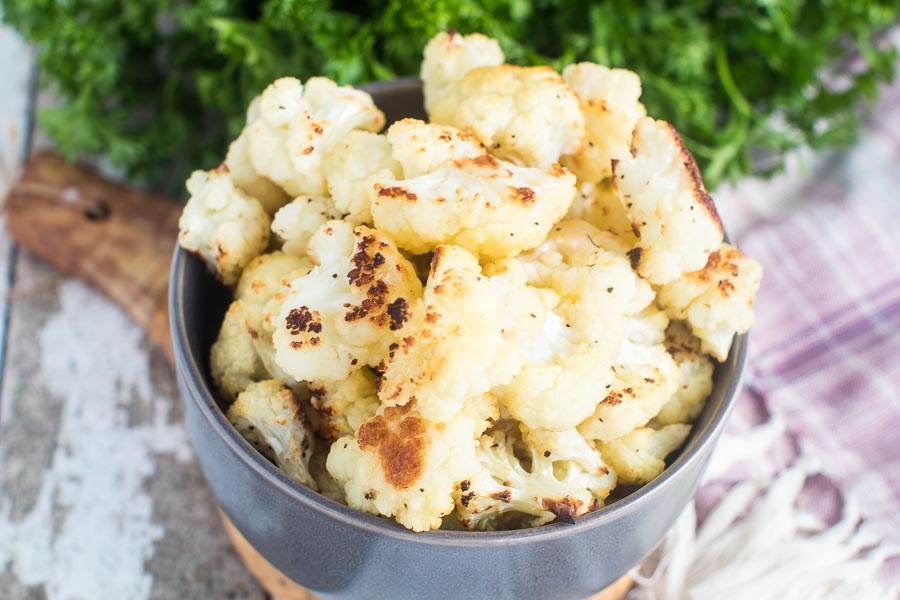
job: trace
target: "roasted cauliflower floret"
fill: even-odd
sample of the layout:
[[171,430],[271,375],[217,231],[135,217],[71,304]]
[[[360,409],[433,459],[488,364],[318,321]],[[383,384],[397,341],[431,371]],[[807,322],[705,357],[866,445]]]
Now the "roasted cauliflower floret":
[[570,65],[563,70],[562,78],[578,98],[580,107],[585,119],[586,141],[578,152],[562,158],[561,162],[575,174],[580,181],[596,183],[612,175],[612,160],[623,159],[631,155],[629,147],[632,132],[638,120],[647,114],[639,99],[641,92],[641,81],[636,73],[622,69],[612,69],[593,63],[579,63]]
[[343,486],[347,503],[350,507],[373,514],[392,516],[403,526],[416,531],[435,529],[441,525],[441,518],[452,511],[454,506],[453,495],[454,485],[475,469],[475,441],[480,432],[476,421],[465,415],[459,415],[438,427],[417,413],[414,402],[402,407],[386,407],[360,427],[355,436],[349,435],[341,438],[333,444],[327,460],[328,472]]
[[256,351],[251,337],[245,323],[244,309],[241,301],[235,301],[230,306],[224,317],[217,340],[213,344],[210,350],[210,368],[213,381],[223,398],[231,402],[252,383],[270,377]]
[[667,350],[679,367],[680,375],[676,391],[655,417],[655,421],[663,425],[692,422],[700,413],[713,388],[713,365],[708,356],[702,353],[700,340],[692,336],[689,330],[681,322],[671,322],[667,330],[665,344]]
[[[248,135],[248,130],[246,126],[229,147],[225,161],[225,165],[228,169],[235,185],[260,202],[268,214],[272,215],[290,199],[283,190],[268,179],[259,174],[253,165],[250,157]],[[247,120],[248,124],[257,118],[259,110],[259,97],[253,101],[248,109]]]
[[531,428],[561,431],[574,428],[593,413],[614,382],[615,365],[619,364],[619,350],[629,336],[632,324],[638,320],[636,315],[653,302],[653,292],[649,285],[634,274],[625,258],[603,248],[602,244],[615,246],[618,242],[614,237],[582,221],[565,221],[558,224],[540,247],[519,257],[516,262],[525,266],[530,285],[550,289],[561,301],[545,321],[541,334],[533,343],[522,370],[511,383],[496,390],[501,403],[513,416]]
[[526,357],[523,367],[510,383],[496,388],[495,392],[502,406],[514,417],[530,427],[559,431],[573,428],[590,415],[603,395],[601,391],[613,379],[609,367],[611,360],[610,352],[604,344],[585,339],[552,311],[546,316],[540,336],[530,345],[532,350]]
[[599,319],[609,315],[631,315],[639,313],[653,302],[654,292],[648,283],[635,275],[624,255],[625,246],[617,236],[601,230],[583,220],[564,220],[553,227],[543,244],[531,251],[521,255],[518,259],[526,268],[529,284],[549,288],[556,292],[564,303],[580,305],[583,310]]
[[301,409],[299,400],[289,388],[277,380],[266,380],[250,384],[240,395],[227,411],[227,417],[242,436],[291,478],[313,489],[317,489],[316,483],[310,474],[309,463],[313,448],[313,437],[307,420]]
[[288,255],[280,251],[276,251],[258,257],[251,261],[244,270],[235,290],[235,300],[241,304],[245,327],[249,334],[254,348],[271,377],[286,382],[293,382],[293,378],[279,368],[274,359],[275,352],[272,338],[281,304],[287,296],[291,281],[309,272],[314,267],[308,258]]
[[661,474],[665,467],[665,458],[684,443],[690,432],[692,426],[684,424],[671,424],[656,430],[646,427],[641,427],[613,441],[600,444],[601,453],[616,472],[620,483],[628,485],[642,485],[648,483]]
[[257,256],[246,266],[234,290],[234,297],[245,302],[260,306],[265,305],[283,286],[283,280],[291,274],[304,269],[308,272],[313,266],[312,262],[306,257],[300,257],[288,254],[279,250]]
[[448,126],[443,126],[415,119],[407,118],[396,122],[390,126],[385,136],[391,147],[392,157],[399,163],[402,177],[413,178],[428,174],[449,163],[455,163],[481,156],[487,153],[483,145],[475,136],[468,132]]
[[432,121],[470,131],[499,158],[521,165],[543,168],[548,168],[559,162],[561,155],[578,153],[582,145],[585,133],[584,120],[577,97],[564,82],[559,74],[550,67],[524,67],[509,65],[475,67],[453,84],[430,106],[429,115]]
[[330,443],[317,439],[317,446],[311,458],[309,466],[311,475],[316,482],[319,492],[328,498],[345,505],[347,504],[344,494],[343,488],[327,471],[326,464]]
[[684,273],[701,269],[712,251],[718,248],[723,239],[723,229],[712,199],[705,189],[694,158],[685,147],[677,131],[668,123],[647,117],[640,119],[635,127],[631,143],[631,156],[613,163],[614,182],[639,240],[629,254],[633,267],[645,278],[655,284],[666,284]]
[[505,57],[497,41],[478,33],[462,35],[454,31],[440,32],[432,38],[425,47],[423,60],[420,71],[420,76],[423,82],[424,103],[426,110],[430,111],[435,102],[447,93],[454,83],[460,80],[471,70],[477,67],[502,65]]
[[637,241],[630,221],[616,189],[611,179],[607,179],[595,184],[582,184],[576,197],[570,208],[566,218],[583,220],[600,229],[614,234],[623,244],[627,245],[626,251],[634,246]]
[[484,258],[490,259],[511,256],[540,244],[553,224],[566,213],[575,195],[574,177],[558,165],[546,170],[518,166],[496,159],[475,141],[454,129],[411,120],[404,120],[392,126],[387,134],[393,148],[393,155],[403,166],[405,179],[377,181],[372,192],[372,210],[375,226],[392,236],[401,247],[415,254],[425,253],[442,244],[458,245]]
[[527,286],[521,269],[511,268],[504,273],[489,277],[484,275],[476,257],[462,248],[441,245],[435,252],[423,299],[413,310],[410,326],[404,330],[402,340],[390,351],[381,382],[379,396],[385,405],[404,405],[415,398],[419,412],[432,422],[439,423],[451,419],[462,410],[467,399],[486,393],[496,386],[508,383],[520,370],[528,342],[539,334],[553,300],[544,292]]
[[250,159],[257,172],[274,182],[292,196],[324,196],[327,192],[326,182],[321,167],[322,157],[353,129],[377,131],[383,127],[385,119],[368,94],[348,86],[339,86],[326,78],[315,77],[308,80],[305,86],[292,77],[279,79],[266,88],[260,98],[259,115],[247,128]]
[[324,156],[322,166],[335,212],[344,215],[343,220],[355,225],[372,223],[371,206],[371,191],[374,187],[375,182],[401,177],[400,165],[393,159],[391,145],[385,136],[365,131],[356,130],[349,133]]
[[340,217],[328,198],[298,197],[278,210],[273,219],[271,225],[272,230],[283,243],[281,250],[287,254],[301,257],[306,255],[306,250],[309,240],[318,229],[327,222]]
[[291,281],[289,294],[282,304],[273,338],[277,364],[296,380],[331,381],[346,378],[355,368],[378,365],[388,354],[389,346],[406,335],[409,307],[422,295],[422,288],[412,265],[399,251],[393,241],[381,232],[363,226],[353,227],[344,221],[330,221],[315,233],[309,243],[308,254],[316,265],[309,274]]
[[552,461],[564,461],[576,464],[590,477],[588,481],[588,488],[595,497],[601,500],[605,499],[615,486],[617,481],[615,472],[607,465],[598,449],[575,429],[556,432],[529,428],[523,424],[519,424],[524,443],[539,454]]
[[368,368],[364,367],[354,371],[345,379],[321,382],[309,382],[310,403],[320,417],[319,433],[327,440],[332,441],[342,436],[354,434],[364,422],[374,416],[380,405],[375,385],[376,381],[375,374]]
[[[479,467],[455,486],[454,495],[459,519],[470,530],[491,530],[508,528],[512,526],[525,527],[542,525],[557,520],[569,523],[600,506],[601,502],[588,489],[594,479],[572,461],[555,461],[534,449],[523,445],[502,427],[482,436],[476,452]],[[513,451],[517,443],[527,457],[527,469]]]
[[213,274],[223,283],[230,286],[236,283],[241,271],[248,262],[265,250],[269,239],[269,218],[261,204],[236,187],[229,176],[227,168],[220,167],[212,171],[195,171],[187,181],[186,186],[191,196],[184,208],[179,221],[179,244],[187,250],[199,255]]
[[702,349],[722,362],[727,358],[734,335],[748,331],[753,322],[753,301],[761,283],[762,267],[755,261],[747,257],[736,247],[723,243],[720,248],[709,254],[706,264],[702,269],[685,274],[658,289],[658,300],[672,318],[687,321],[694,335],[702,340]]
[[675,393],[681,375],[677,365],[661,344],[646,345],[627,342],[619,354],[620,363],[613,366],[614,382],[604,390],[606,395],[598,404],[594,413],[579,425],[578,429],[587,439],[605,441],[616,439],[649,422]]
[[496,393],[502,405],[514,417],[529,425],[558,431],[573,427],[592,414],[602,394],[598,393],[611,378],[606,370],[597,367],[609,362],[607,356],[601,352],[594,350],[573,353],[545,364],[526,365],[511,383],[497,389]]
[[464,402],[462,412],[477,422],[480,427],[479,431],[484,431],[494,426],[500,418],[500,408],[499,403],[496,397],[493,393],[488,392],[480,395],[470,397]]

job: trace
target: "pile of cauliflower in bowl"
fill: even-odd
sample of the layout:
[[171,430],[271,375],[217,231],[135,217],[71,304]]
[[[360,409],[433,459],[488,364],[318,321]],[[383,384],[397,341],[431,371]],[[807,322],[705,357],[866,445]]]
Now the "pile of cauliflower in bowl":
[[388,517],[415,531],[462,526],[474,530],[510,529],[573,520],[600,507],[618,485],[630,490],[661,474],[667,456],[682,445],[713,386],[714,362],[725,360],[735,334],[748,331],[762,268],[724,240],[722,226],[693,159],[670,124],[645,116],[637,74],[587,62],[563,70],[507,65],[497,42],[481,35],[438,34],[426,45],[421,73],[429,122],[401,119],[380,135],[386,119],[367,93],[321,78],[276,80],[251,104],[246,125],[218,169],[194,172],[186,184],[191,195],[180,221],[180,246],[200,256],[234,295],[210,354],[212,375],[236,429],[289,477],[355,509]]

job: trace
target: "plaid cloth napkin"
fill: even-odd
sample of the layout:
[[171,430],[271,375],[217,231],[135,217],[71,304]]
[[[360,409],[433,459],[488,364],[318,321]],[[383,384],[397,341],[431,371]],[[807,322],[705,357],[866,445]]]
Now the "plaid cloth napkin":
[[[852,489],[866,523],[900,545],[900,82],[888,88],[863,129],[859,142],[849,150],[808,160],[805,168],[796,166],[772,181],[749,180],[716,194],[717,205],[733,238],[746,253],[762,263],[765,271],[757,302],[746,385],[730,425],[732,431],[745,430],[750,423],[775,415],[785,422],[792,447],[817,460],[827,478],[812,479],[804,495],[823,512],[840,510],[828,488]],[[708,486],[697,495],[700,515],[721,497],[722,487]],[[892,560],[883,573],[889,582],[900,583],[900,560]],[[761,456],[750,456],[734,475],[748,476]]]

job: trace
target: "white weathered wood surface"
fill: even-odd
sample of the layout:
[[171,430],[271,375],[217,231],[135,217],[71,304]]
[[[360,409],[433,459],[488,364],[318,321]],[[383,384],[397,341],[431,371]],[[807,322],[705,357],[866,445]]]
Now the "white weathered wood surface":
[[[0,368],[0,598],[118,599],[171,598],[265,598],[264,593],[236,557],[228,541],[186,437],[172,369],[141,332],[117,307],[79,282],[59,276],[44,263],[12,247],[0,225]],[[0,190],[21,158],[27,137],[32,54],[10,30],[0,27],[0,154],[3,173]]]

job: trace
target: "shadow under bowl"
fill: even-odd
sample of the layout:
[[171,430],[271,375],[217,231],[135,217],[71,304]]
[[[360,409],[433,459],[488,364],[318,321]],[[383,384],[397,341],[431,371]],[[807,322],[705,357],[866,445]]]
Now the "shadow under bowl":
[[[570,524],[556,523],[531,529],[499,532],[409,531],[390,520],[361,513],[292,481],[253,448],[231,427],[217,398],[209,373],[208,354],[232,295],[211,277],[200,259],[178,248],[175,252],[170,283],[170,313],[177,375],[188,431],[203,472],[220,506],[240,532],[264,558],[301,586],[328,598],[403,599],[438,598],[583,599],[615,582],[655,547],[692,497],[738,393],[747,350],[747,335],[737,336],[727,360],[716,367],[713,391],[686,444],[657,479],[628,495]],[[421,84],[413,78],[364,86],[391,122],[404,117],[423,118]]]

